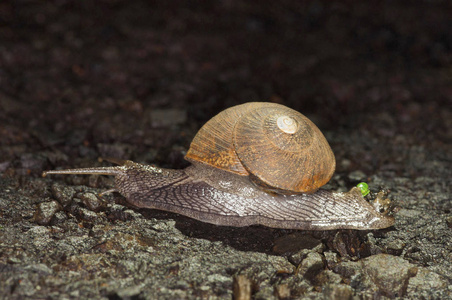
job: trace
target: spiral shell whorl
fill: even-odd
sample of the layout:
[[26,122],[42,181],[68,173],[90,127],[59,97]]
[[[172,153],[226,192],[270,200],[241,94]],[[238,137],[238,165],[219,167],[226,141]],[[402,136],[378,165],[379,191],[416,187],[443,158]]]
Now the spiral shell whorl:
[[298,125],[294,119],[290,117],[286,116],[282,116],[277,119],[277,125],[280,130],[284,132],[289,134],[293,134],[297,131],[298,127]]

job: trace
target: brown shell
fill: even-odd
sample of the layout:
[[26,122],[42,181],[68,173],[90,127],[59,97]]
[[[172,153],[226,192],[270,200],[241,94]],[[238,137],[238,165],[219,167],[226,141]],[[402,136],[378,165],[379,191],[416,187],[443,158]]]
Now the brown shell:
[[[335,170],[335,158],[330,146],[321,132],[312,122],[300,113],[280,104],[261,102],[252,102],[229,108],[218,114],[203,126],[193,140],[185,159],[194,162],[200,162],[234,173],[244,176],[248,176],[266,189],[282,192],[313,192],[328,182]],[[285,132],[280,129],[280,118],[285,116],[290,122],[291,128]]]

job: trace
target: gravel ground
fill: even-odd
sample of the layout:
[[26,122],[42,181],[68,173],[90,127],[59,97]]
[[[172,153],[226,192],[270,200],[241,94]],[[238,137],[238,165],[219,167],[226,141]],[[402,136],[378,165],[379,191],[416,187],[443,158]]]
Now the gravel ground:
[[[319,1],[260,1],[258,6],[252,1],[130,1],[114,0],[92,1],[0,1],[0,299],[229,299],[378,299],[393,298],[416,299],[444,299],[452,297],[452,217],[451,213],[452,143],[452,38],[449,1],[369,1],[362,3]],[[218,112],[230,106],[250,101],[270,101],[284,104],[307,115],[321,128],[336,154],[337,170],[327,188],[346,191],[360,181],[367,181],[373,190],[390,189],[396,223],[392,228],[372,231],[304,231],[273,229],[260,226],[237,228],[211,225],[174,214],[130,207],[118,193],[99,198],[95,195],[113,186],[113,178],[94,176],[39,176],[44,169],[105,165],[97,157],[114,157],[179,169],[189,165],[183,158],[199,127]]]

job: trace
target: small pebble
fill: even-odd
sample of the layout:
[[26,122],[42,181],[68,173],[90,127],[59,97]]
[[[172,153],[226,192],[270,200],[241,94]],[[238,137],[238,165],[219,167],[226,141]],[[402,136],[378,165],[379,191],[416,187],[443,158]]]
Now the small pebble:
[[382,295],[390,298],[401,297],[405,296],[409,280],[417,274],[418,268],[402,258],[385,254],[378,254],[367,258],[362,261],[364,272],[372,283],[377,287]]
[[244,275],[239,275],[234,278],[233,285],[233,298],[236,300],[247,300],[251,299],[251,295],[252,289],[251,281]]
[[103,201],[97,197],[97,196],[92,193],[82,193],[81,195],[80,193],[77,197],[81,199],[83,204],[89,209],[93,211],[97,211],[102,207],[103,203]]
[[79,220],[91,223],[96,223],[100,217],[99,218],[98,214],[90,210],[80,206],[76,204],[72,204],[68,209],[70,213],[74,215]]
[[390,254],[397,256],[401,255],[402,252],[405,247],[406,246],[404,242],[400,240],[394,240],[387,244],[386,249],[387,247],[387,252]]
[[448,216],[450,217],[446,218],[446,222],[449,228],[452,228],[452,216]]
[[68,187],[59,183],[53,183],[51,189],[53,195],[56,199],[63,207],[67,207],[72,201],[73,197],[75,193],[74,189],[70,187]]
[[52,218],[55,214],[57,212],[63,209],[62,208],[61,206],[57,201],[53,200],[54,201],[44,202],[39,204],[35,213],[35,220],[38,224],[42,225],[46,225],[49,224]]
[[297,270],[299,275],[305,277],[307,277],[307,279],[311,279],[315,277],[324,267],[324,263],[323,262],[322,257],[320,254],[315,252],[310,252],[307,256],[301,263]]
[[328,268],[331,269],[332,269],[338,264],[339,260],[338,255],[336,252],[330,251],[325,251],[324,254]]
[[281,284],[276,287],[275,293],[279,300],[280,299],[290,299],[291,295],[291,292],[289,286],[286,284]]

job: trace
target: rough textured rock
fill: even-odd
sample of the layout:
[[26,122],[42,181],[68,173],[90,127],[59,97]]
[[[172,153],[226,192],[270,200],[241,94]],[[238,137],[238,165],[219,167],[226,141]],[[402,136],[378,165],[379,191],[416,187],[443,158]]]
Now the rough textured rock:
[[41,225],[45,225],[49,224],[55,214],[62,209],[61,205],[56,201],[50,201],[48,202],[44,202],[39,204],[37,207],[35,215],[35,222]]
[[448,281],[446,277],[410,263],[402,258],[386,254],[379,254],[368,257],[358,262],[347,262],[339,263],[334,270],[344,278],[350,280],[352,286],[359,291],[365,291],[365,294],[375,297],[384,296],[390,298],[403,297],[413,295],[419,295],[423,297],[430,298],[440,297],[441,291],[446,289]]
[[416,276],[418,270],[417,268],[401,258],[383,254],[379,254],[367,258],[362,261],[364,273],[375,287],[376,289],[376,293],[390,298],[406,296],[407,288],[410,278]]

